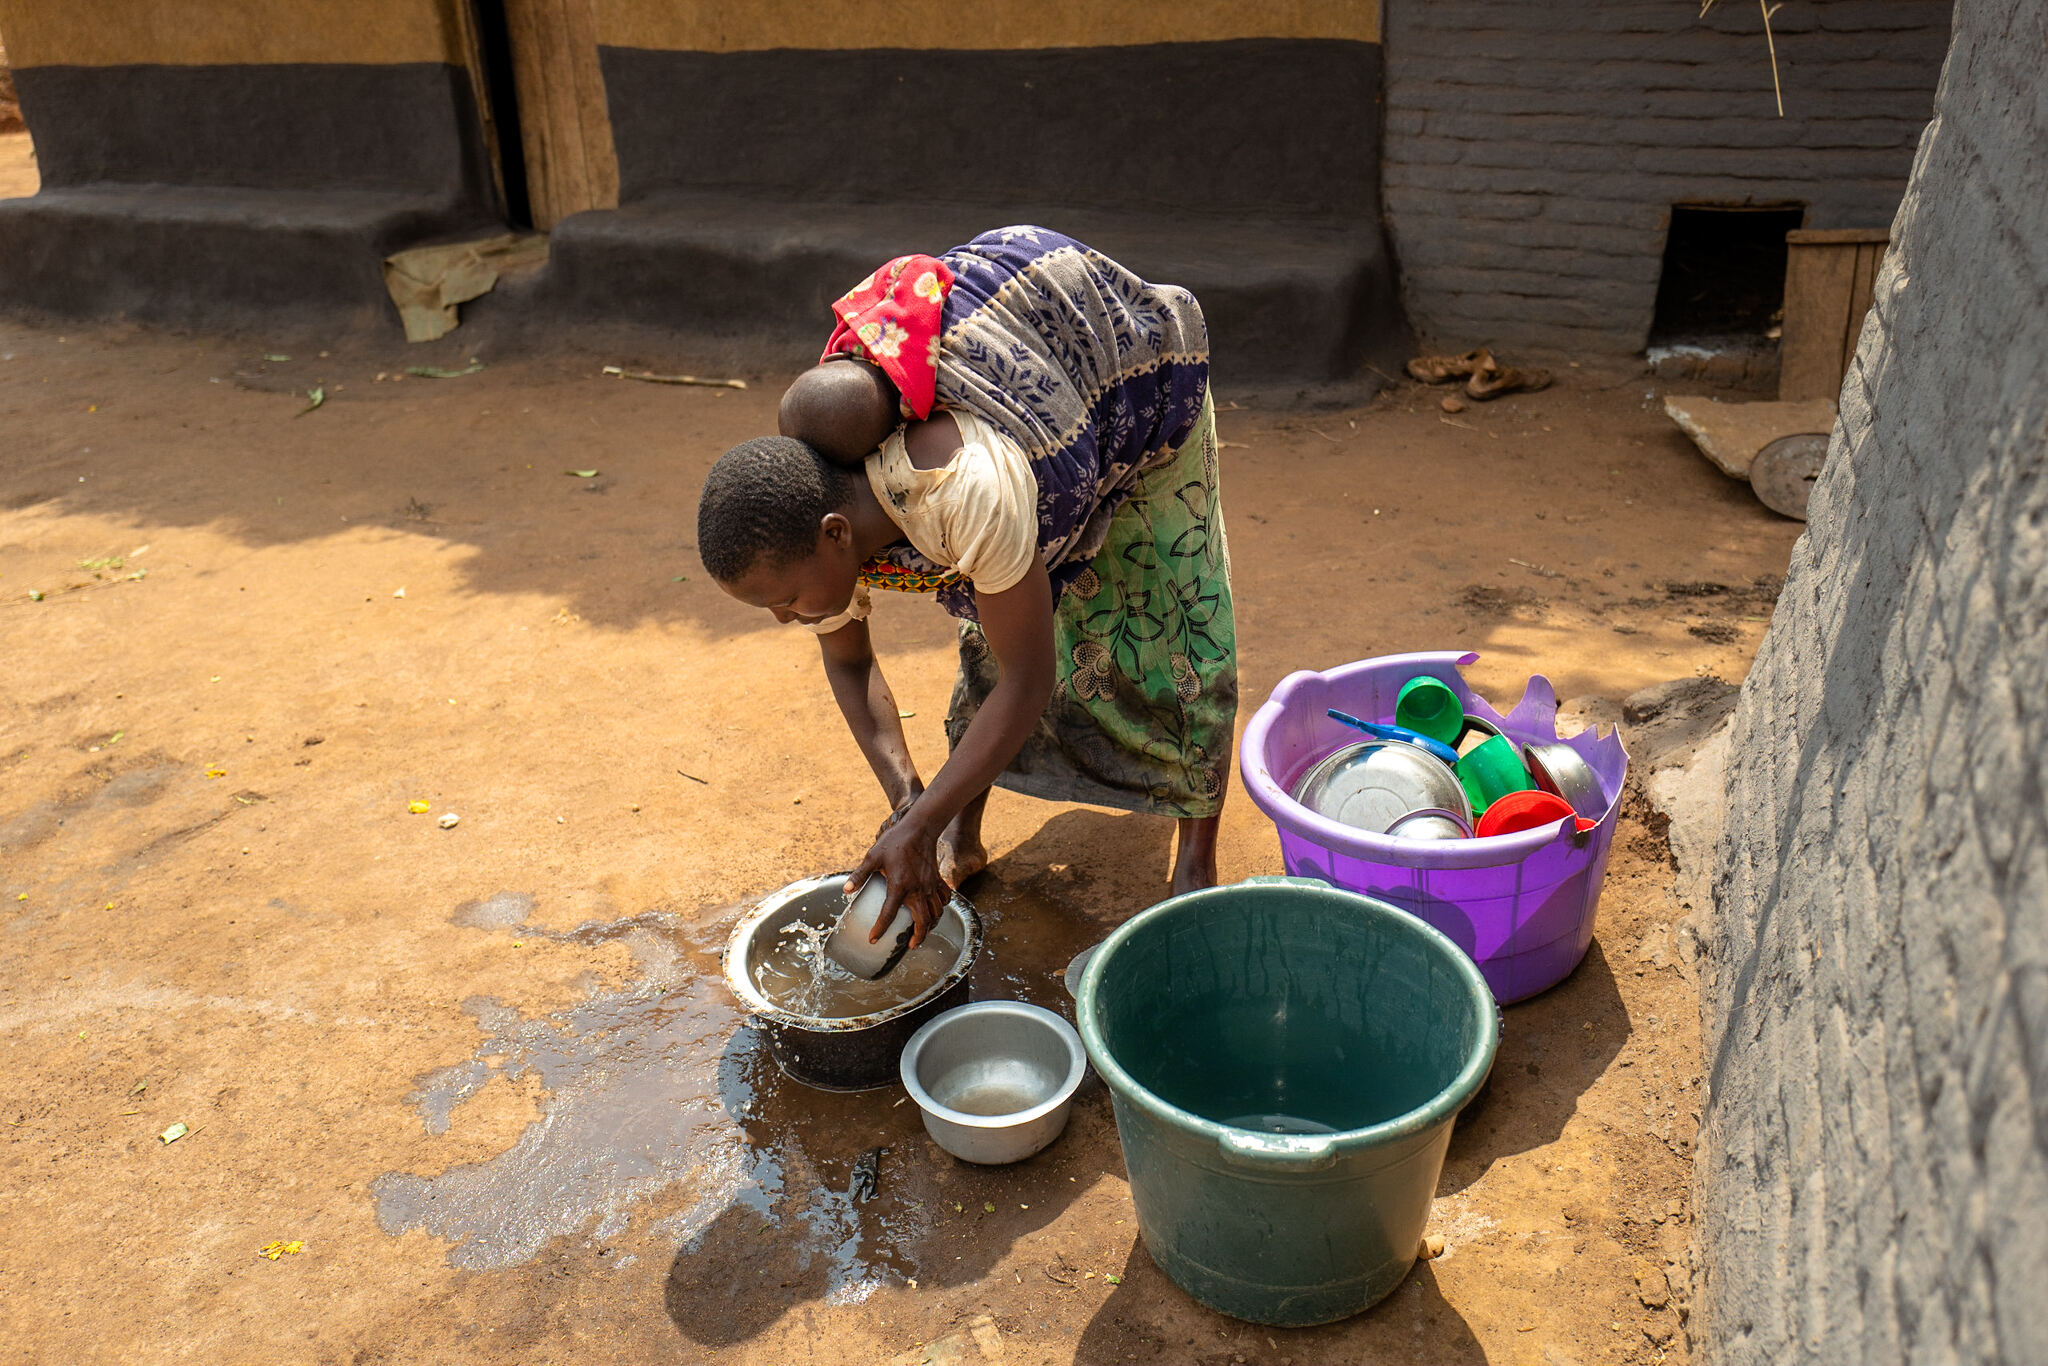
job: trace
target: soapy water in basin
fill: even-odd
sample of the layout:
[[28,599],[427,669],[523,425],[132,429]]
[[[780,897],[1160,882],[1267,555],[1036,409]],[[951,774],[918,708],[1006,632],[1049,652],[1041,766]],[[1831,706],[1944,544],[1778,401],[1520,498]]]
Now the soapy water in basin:
[[795,1013],[817,1019],[845,1019],[885,1010],[924,993],[944,978],[958,960],[961,948],[958,927],[949,919],[940,920],[919,946],[907,952],[895,968],[876,980],[863,979],[841,967],[823,949],[838,908],[833,908],[830,915],[810,911],[769,938],[751,971],[753,984],[772,1004]]
[[1032,1109],[1046,1099],[1048,1089],[1036,1086],[1028,1087],[997,1082],[975,1086],[941,1100],[948,1108],[961,1113],[988,1117],[1014,1114]]
[[929,1094],[936,1103],[959,1113],[988,1117],[1008,1115],[1030,1110],[1051,1098],[1060,1088],[1063,1077],[1022,1058],[979,1059],[952,1069],[934,1083],[927,1082]]

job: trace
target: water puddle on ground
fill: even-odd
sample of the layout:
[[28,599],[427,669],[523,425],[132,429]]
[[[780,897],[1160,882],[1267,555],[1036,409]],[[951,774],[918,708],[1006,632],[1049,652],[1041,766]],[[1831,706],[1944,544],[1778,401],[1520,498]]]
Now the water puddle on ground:
[[[798,1298],[857,1303],[879,1285],[916,1278],[933,1211],[895,1153],[923,1143],[919,1114],[896,1086],[849,1096],[814,1091],[784,1078],[724,986],[718,954],[745,905],[684,914],[655,911],[557,934],[527,924],[537,902],[523,893],[505,892],[457,908],[455,922],[479,931],[584,944],[622,942],[635,956],[632,980],[559,1012],[535,1017],[487,996],[464,1002],[482,1037],[470,1057],[422,1076],[408,1100],[429,1133],[446,1133],[456,1111],[495,1078],[537,1077],[544,1088],[540,1115],[505,1152],[432,1175],[390,1172],[372,1184],[380,1227],[394,1235],[416,1228],[448,1241],[450,1264],[475,1271],[517,1267],[566,1237],[675,1258],[667,1289],[669,1317],[699,1342],[734,1341]],[[1065,906],[987,877],[971,888],[989,937],[974,974],[974,997],[1027,998],[1058,1009],[1067,1004],[1058,974],[1072,954],[1107,931]],[[880,1192],[864,1200],[863,1175],[875,1177]],[[609,1264],[629,1265],[637,1254],[626,1250]]]

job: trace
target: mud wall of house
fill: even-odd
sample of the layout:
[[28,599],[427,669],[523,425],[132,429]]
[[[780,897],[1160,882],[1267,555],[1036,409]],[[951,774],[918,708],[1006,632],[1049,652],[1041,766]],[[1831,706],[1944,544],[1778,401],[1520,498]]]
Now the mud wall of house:
[[1706,1361],[1718,1366],[1772,1363],[2037,1360],[2048,1330],[2048,794],[2048,398],[2039,361],[2048,344],[2048,107],[2041,97],[2048,10],[2033,0],[1961,0],[1954,44],[1842,399],[1842,417],[1769,632],[1740,698],[1730,750],[1725,830],[1703,988],[1709,1087],[1698,1156]]
[[1106,6],[1077,0],[993,0],[965,11],[937,0],[867,0],[827,8],[785,0],[644,6],[624,0],[594,0],[623,203],[688,190],[792,200],[877,203],[925,199],[1056,216],[1062,206],[1196,215],[1328,216],[1376,222],[1379,91],[1378,4],[1286,0],[1266,7],[1207,0]]
[[1950,5],[1939,0],[1799,0],[1776,10],[1772,25],[1785,117],[1778,117],[1770,53],[1758,7],[1725,0],[1707,10],[1673,0],[1614,0],[1594,5],[1529,4],[1521,0],[1390,0],[1386,12],[1385,207],[1411,319],[1426,342],[1457,350],[1483,343],[1573,356],[1639,353],[1649,330],[1672,203],[1804,203],[1808,228],[1882,227],[1895,213],[1932,98],[1949,32]]
[[0,0],[0,25],[46,187],[94,183],[215,185],[262,189],[368,189],[480,199],[488,194],[462,0],[352,0],[346,5],[307,0],[109,0]]

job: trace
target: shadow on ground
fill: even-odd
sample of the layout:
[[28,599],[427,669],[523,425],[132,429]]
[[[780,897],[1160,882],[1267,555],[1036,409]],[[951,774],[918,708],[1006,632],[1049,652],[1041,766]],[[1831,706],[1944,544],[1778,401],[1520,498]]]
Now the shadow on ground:
[[1376,1362],[1427,1362],[1435,1366],[1478,1366],[1488,1359],[1465,1319],[1443,1299],[1429,1263],[1420,1263],[1393,1293],[1362,1315],[1315,1328],[1285,1329],[1246,1323],[1206,1309],[1194,1302],[1157,1268],[1141,1241],[1133,1244],[1118,1286],[1088,1323],[1075,1348],[1074,1366],[1160,1361],[1208,1366],[1244,1361],[1290,1359],[1298,1363],[1367,1359]]
[[1596,938],[1578,968],[1556,988],[1503,1010],[1500,1048],[1488,1084],[1459,1117],[1449,1148],[1437,1196],[1451,1195],[1478,1180],[1500,1159],[1556,1141],[1577,1109],[1581,1095],[1599,1079],[1630,1037],[1632,1026],[1602,945]]
[[[147,540],[179,527],[225,532],[256,551],[359,532],[429,538],[456,552],[461,585],[472,592],[566,595],[586,621],[622,628],[650,621],[693,620],[724,635],[773,628],[772,616],[731,603],[704,575],[695,552],[695,501],[711,461],[737,441],[773,431],[780,380],[757,378],[746,392],[630,383],[601,376],[609,357],[573,355],[527,358],[442,380],[405,374],[414,365],[466,371],[475,340],[454,338],[411,353],[340,341],[328,352],[246,338],[181,337],[135,328],[78,329],[65,334],[0,323],[0,406],[9,430],[9,463],[0,473],[0,507],[127,520]],[[314,388],[324,400],[308,412]]]

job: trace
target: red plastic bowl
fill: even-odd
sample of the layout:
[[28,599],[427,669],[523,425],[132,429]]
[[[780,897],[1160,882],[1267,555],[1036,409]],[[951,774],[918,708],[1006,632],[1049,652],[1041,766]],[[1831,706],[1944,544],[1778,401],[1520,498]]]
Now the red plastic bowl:
[[1577,816],[1571,805],[1558,795],[1540,790],[1526,790],[1505,794],[1490,805],[1482,815],[1475,828],[1475,836],[1482,837],[1513,833],[1551,825],[1566,818],[1574,818],[1580,830],[1590,829],[1598,822]]

